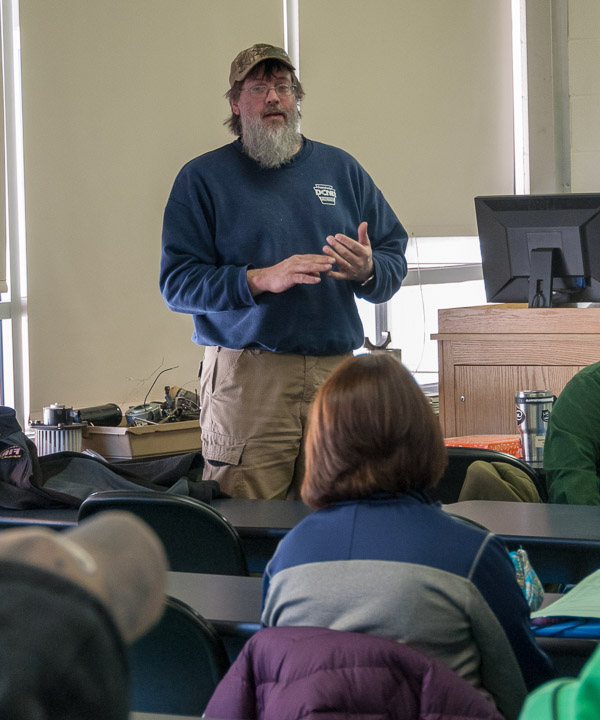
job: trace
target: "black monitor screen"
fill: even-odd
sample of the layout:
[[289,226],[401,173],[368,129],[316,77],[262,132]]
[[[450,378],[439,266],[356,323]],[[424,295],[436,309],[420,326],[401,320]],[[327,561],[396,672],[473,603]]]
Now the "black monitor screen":
[[485,289],[488,302],[526,302],[533,307],[547,307],[582,302],[600,302],[600,194],[563,194],[559,195],[531,195],[475,197],[475,205],[482,260]]

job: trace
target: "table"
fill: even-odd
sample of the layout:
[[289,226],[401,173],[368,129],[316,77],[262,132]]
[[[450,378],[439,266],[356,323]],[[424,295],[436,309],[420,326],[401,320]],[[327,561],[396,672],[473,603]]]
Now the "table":
[[543,583],[575,583],[600,567],[600,506],[586,506],[474,500],[444,505],[445,510],[480,524],[503,538],[510,550],[522,547],[527,551],[533,566]]
[[[537,573],[544,583],[574,583],[600,567],[600,507],[493,501],[466,501],[442,506],[444,510],[477,522],[504,539],[510,550],[521,546],[526,550]],[[249,560],[252,572],[261,572],[276,548],[278,542],[287,532],[312,511],[300,501],[289,502],[262,500],[223,499],[213,501],[213,506],[234,525],[242,538]]]
[[78,508],[33,509],[21,510],[15,510],[0,508],[0,529],[4,529],[13,527],[42,526],[49,527],[57,530],[61,530],[73,526],[77,524]]
[[184,602],[212,623],[224,643],[230,662],[234,661],[246,641],[261,628],[260,621],[262,593],[262,579],[258,577],[231,576],[173,572],[168,572],[167,594]]
[[[187,604],[212,623],[219,633],[232,634],[237,631],[249,636],[260,629],[261,602],[262,596],[262,578],[251,577],[214,575],[175,572],[169,571],[167,582],[167,594],[178,599]],[[562,596],[557,593],[545,593],[542,607],[546,607]]]
[[267,563],[273,555],[279,542],[285,534],[313,511],[301,501],[233,499],[215,499],[211,504],[214,508],[228,519],[240,535],[246,555],[250,572],[257,573],[262,573]]
[[226,499],[216,499],[212,501],[211,506],[226,517],[234,526],[241,537],[255,537],[274,538],[278,541],[292,528],[304,518],[313,512],[311,508],[299,501],[257,500],[230,498]]
[[[269,538],[279,541],[287,531],[296,525],[299,521],[313,511],[301,501],[287,501],[255,500],[231,498],[213,499],[211,506],[226,517],[236,528],[242,537]],[[77,525],[78,508],[35,509],[22,509],[16,510],[0,508],[0,528],[20,526],[41,525],[58,529]]]
[[[600,507],[474,500],[444,505],[445,510],[476,522],[502,537],[511,550],[521,546],[527,550],[533,565],[544,583],[574,583],[600,567]],[[312,511],[300,501],[249,500],[248,499],[215,499],[211,505],[229,520],[241,536],[247,555],[251,572],[261,573],[281,538]],[[20,526],[41,525],[61,529],[77,524],[77,508],[48,510],[0,510],[0,528]]]
[[[129,720],[203,720],[202,716],[193,716],[185,715],[187,716],[167,714],[161,714],[141,712],[131,712],[129,715]],[[208,720],[210,719],[204,718],[204,720]]]
[[[168,572],[167,593],[187,604],[211,622],[223,640],[229,659],[233,662],[246,641],[260,629],[261,594],[262,582],[260,578],[235,576],[209,575]],[[587,659],[597,647],[596,641],[577,639],[538,637],[537,642],[552,658],[559,675],[576,676]],[[561,595],[545,593],[544,607],[558,599]],[[134,720],[144,720],[141,716]]]
[[230,634],[241,633],[249,636],[260,628],[260,623],[262,592],[262,579],[258,577],[195,574],[169,571],[167,582],[167,594],[186,603],[214,625],[219,633]]
[[[211,506],[227,518],[240,534],[247,558],[250,572],[261,573],[274,552],[280,539],[293,527],[305,517],[313,511],[301,501],[289,501],[256,500],[229,498],[212,500]],[[0,508],[0,529],[40,525],[59,530],[77,525],[78,508],[53,509],[10,510]]]

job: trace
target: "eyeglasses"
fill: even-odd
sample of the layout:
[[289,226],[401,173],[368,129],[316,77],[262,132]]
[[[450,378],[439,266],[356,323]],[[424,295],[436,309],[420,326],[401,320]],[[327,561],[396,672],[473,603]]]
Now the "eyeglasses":
[[275,86],[258,85],[248,88],[242,88],[242,92],[247,92],[252,97],[257,99],[266,97],[271,89],[275,90],[276,94],[280,97],[286,97],[295,94],[296,86],[288,83],[282,83]]

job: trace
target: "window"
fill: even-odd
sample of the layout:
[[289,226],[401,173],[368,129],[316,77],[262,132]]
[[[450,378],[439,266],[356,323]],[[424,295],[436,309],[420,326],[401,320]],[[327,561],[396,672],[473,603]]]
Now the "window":
[[2,34],[2,59],[5,120],[4,129],[6,154],[3,158],[6,182],[5,203],[5,212],[0,213],[6,229],[6,242],[8,291],[0,295],[1,402],[15,408],[20,425],[25,429],[29,414],[29,389],[28,366],[27,315],[26,309],[27,293],[25,255],[25,222],[23,168],[23,132],[20,51],[19,6],[18,0],[1,0],[0,7]]
[[[411,237],[407,246],[408,275],[401,289],[385,308],[374,311],[371,304],[359,300],[359,311],[364,324],[366,337],[378,345],[383,341],[382,331],[388,330],[391,338],[390,347],[400,349],[403,362],[421,385],[438,384],[438,362],[437,343],[430,338],[438,330],[438,310],[446,308],[481,305],[486,303],[481,267],[481,256],[477,237]],[[515,180],[515,193],[529,193],[528,107],[526,53],[525,0],[512,0],[511,11],[512,20]]]
[[[429,338],[437,329],[438,309],[484,304],[486,300],[481,272],[481,259],[477,237],[460,238],[410,238],[407,249],[407,257],[409,272],[401,289],[387,305],[387,325],[391,338],[390,347],[401,349],[403,362],[421,384],[437,383],[438,375],[437,344]],[[383,338],[378,336],[373,306],[365,301],[359,301],[359,309],[367,337],[373,342],[379,344]]]

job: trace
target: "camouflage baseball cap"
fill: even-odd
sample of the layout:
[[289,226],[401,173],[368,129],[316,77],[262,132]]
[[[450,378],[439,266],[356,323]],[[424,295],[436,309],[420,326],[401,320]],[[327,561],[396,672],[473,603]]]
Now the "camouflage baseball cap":
[[269,44],[259,43],[240,52],[232,62],[229,78],[230,88],[237,81],[242,81],[254,66],[267,59],[273,59],[279,61],[294,71],[296,70],[284,49]]

